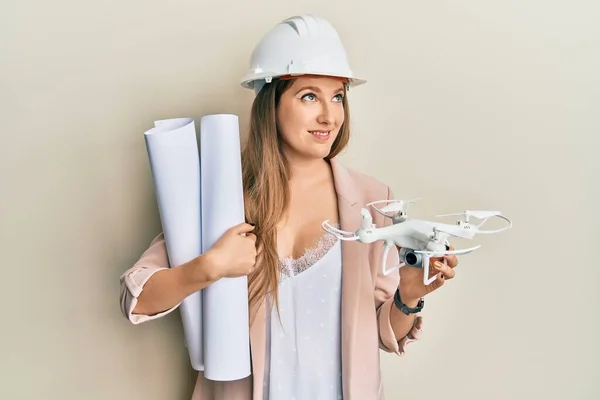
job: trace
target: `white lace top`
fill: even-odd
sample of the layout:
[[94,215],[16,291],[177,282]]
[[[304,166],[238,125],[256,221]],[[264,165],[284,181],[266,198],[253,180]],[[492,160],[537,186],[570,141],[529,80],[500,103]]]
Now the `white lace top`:
[[341,309],[341,242],[331,235],[324,234],[315,248],[308,249],[304,255],[297,259],[286,258],[280,261],[281,278],[279,286],[279,315],[275,306],[267,319],[267,352],[264,388],[264,400],[335,400],[342,399],[341,351],[340,313]]

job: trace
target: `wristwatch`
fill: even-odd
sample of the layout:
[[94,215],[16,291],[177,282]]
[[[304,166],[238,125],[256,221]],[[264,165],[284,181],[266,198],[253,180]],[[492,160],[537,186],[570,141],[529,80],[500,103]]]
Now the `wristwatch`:
[[420,298],[416,307],[412,308],[409,307],[403,303],[400,297],[399,290],[400,289],[397,289],[394,296],[394,302],[395,306],[405,314],[408,315],[415,313],[417,313],[421,311],[424,305],[424,299]]

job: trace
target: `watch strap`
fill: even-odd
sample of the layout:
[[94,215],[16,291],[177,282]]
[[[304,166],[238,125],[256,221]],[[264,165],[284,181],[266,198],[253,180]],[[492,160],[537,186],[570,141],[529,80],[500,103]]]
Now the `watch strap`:
[[408,315],[420,312],[422,309],[424,305],[424,299],[420,298],[418,303],[416,307],[412,308],[403,303],[400,297],[399,290],[400,289],[397,289],[394,296],[394,302],[395,306],[405,314]]

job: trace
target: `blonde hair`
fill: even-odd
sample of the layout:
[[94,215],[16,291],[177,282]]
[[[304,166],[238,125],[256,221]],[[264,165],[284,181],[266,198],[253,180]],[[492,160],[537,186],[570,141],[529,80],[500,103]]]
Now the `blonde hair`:
[[[257,268],[248,278],[249,300],[251,306],[263,301],[269,294],[273,304],[278,308],[278,278],[279,257],[277,251],[277,225],[286,214],[289,204],[289,168],[283,153],[283,142],[279,133],[277,111],[282,94],[293,84],[294,79],[277,79],[264,86],[254,99],[251,111],[249,134],[242,150],[242,170],[246,221],[255,225],[253,232],[257,237],[257,246],[261,249],[257,262]],[[343,102],[345,119],[326,159],[332,159],[346,147],[350,137],[348,104],[344,91]]]

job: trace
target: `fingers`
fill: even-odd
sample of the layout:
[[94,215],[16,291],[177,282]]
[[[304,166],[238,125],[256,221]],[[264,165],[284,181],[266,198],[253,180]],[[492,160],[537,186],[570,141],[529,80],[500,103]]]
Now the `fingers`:
[[[456,255],[452,254],[448,255],[444,255],[444,257],[443,258],[450,267],[451,268],[455,268],[458,264],[458,259]],[[456,249],[454,247],[450,245],[451,246],[446,246],[447,250],[449,250],[451,251]]]
[[[428,285],[429,292],[436,290],[442,286],[443,286],[446,281],[454,278],[456,274],[454,269],[458,264],[458,258],[454,255],[445,255],[442,257],[430,258],[430,273],[436,273],[436,279]],[[454,246],[446,246],[446,250],[454,250]]]
[[439,272],[441,273],[438,273],[435,280],[428,285],[429,289],[429,293],[443,286],[446,280],[444,277],[443,273]]
[[451,279],[455,277],[455,270],[449,265],[445,263],[443,263],[439,261],[435,261],[433,265],[434,269],[440,273],[441,273],[442,277],[438,275],[438,279],[444,279],[446,280]]
[[249,238],[255,242],[257,241],[257,236],[253,233],[246,233],[245,237]]
[[233,234],[242,234],[247,233],[253,230],[254,229],[254,225],[247,223],[244,222],[239,224],[232,227],[231,227],[229,231]]
[[458,267],[458,259],[456,255],[446,255],[442,258],[446,261],[447,265],[451,268],[455,268],[457,265]]

